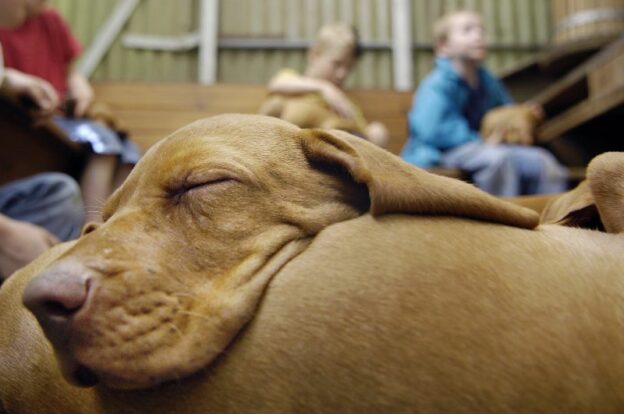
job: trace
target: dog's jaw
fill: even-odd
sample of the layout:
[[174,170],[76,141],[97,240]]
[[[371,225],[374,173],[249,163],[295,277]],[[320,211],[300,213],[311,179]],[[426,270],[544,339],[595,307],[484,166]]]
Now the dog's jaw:
[[[214,283],[205,285],[203,292],[195,292],[194,297],[177,296],[159,291],[118,298],[120,291],[106,292],[105,288],[94,292],[89,307],[82,310],[74,319],[67,347],[55,346],[57,357],[65,378],[76,385],[89,386],[98,382],[113,389],[143,389],[166,382],[179,380],[207,369],[253,316],[266,287],[273,275],[308,246],[309,239],[297,239],[279,244],[274,240],[275,251],[251,255],[229,274],[220,276]],[[140,314],[140,309],[151,309],[150,313]],[[145,297],[153,297],[154,301],[147,303]],[[150,317],[150,324],[145,323],[142,318]],[[133,310],[134,316],[129,315],[128,309]],[[153,306],[157,302],[162,305]]]

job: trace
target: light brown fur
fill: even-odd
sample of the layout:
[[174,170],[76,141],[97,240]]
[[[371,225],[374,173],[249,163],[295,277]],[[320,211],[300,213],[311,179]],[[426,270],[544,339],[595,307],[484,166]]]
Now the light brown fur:
[[597,229],[612,233],[621,233],[624,229],[624,217],[622,205],[624,198],[624,154],[616,152],[607,152],[593,159],[587,167],[587,179],[582,182],[574,189],[550,200],[542,212],[540,222],[547,224],[557,224],[574,227]]
[[554,194],[525,195],[520,196],[508,197],[501,197],[503,200],[508,201],[513,203],[530,209],[534,211],[539,214],[541,214],[549,203],[555,199],[561,196],[561,193]]
[[328,106],[321,103],[319,99],[305,95],[287,95],[274,93],[269,96],[261,106],[258,112],[260,114],[275,117],[292,123],[302,128],[312,128],[339,129],[363,136],[365,132],[360,129],[354,120],[343,118],[331,110]]
[[[537,214],[493,198],[465,183],[425,173],[362,140],[337,131],[307,131],[263,117],[223,116],[196,123],[175,133],[149,152],[106,206],[104,225],[90,228],[78,242],[61,246],[9,279],[0,296],[0,400],[6,412],[156,413],[251,412],[424,412],[428,413],[573,412],[619,413],[624,409],[624,282],[621,276],[623,239],[616,235],[549,225],[534,231]],[[42,285],[61,289],[85,271],[91,275],[90,299],[74,316],[68,341],[55,341],[58,362],[70,381],[77,362],[96,372],[101,384],[85,390],[68,385],[61,377],[54,354],[31,314],[19,304],[22,290],[27,298]],[[174,204],[168,203],[181,182],[194,188]],[[238,180],[197,185],[230,175]]]
[[480,133],[488,142],[497,143],[503,143],[521,145],[530,145],[534,143],[535,133],[536,128],[542,122],[542,117],[537,114],[535,109],[531,105],[525,104],[516,104],[497,107],[487,112],[484,117],[481,124]]
[[542,223],[549,224],[557,224],[572,227],[580,227],[585,228],[592,227],[592,223],[599,223],[599,215],[588,181],[584,180],[575,188],[567,192],[553,197],[545,206],[541,213],[540,219]]

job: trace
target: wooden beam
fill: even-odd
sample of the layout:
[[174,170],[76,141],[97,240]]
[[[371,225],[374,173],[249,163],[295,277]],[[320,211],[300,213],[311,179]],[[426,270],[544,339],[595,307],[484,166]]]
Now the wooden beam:
[[200,37],[198,33],[193,33],[177,36],[143,35],[142,34],[128,33],[123,36],[122,43],[124,47],[145,50],[153,50],[175,52],[183,52],[196,49],[198,46]]
[[612,91],[601,96],[595,99],[584,101],[576,105],[554,118],[545,123],[538,131],[537,137],[539,143],[545,143],[560,136],[564,133],[603,113],[615,108],[620,105],[624,105],[624,85]]
[[412,80],[413,72],[412,68],[411,21],[411,9],[409,0],[393,0],[392,5],[392,46],[393,66],[394,86],[395,90],[402,91],[408,91],[412,89]]
[[584,83],[588,73],[608,61],[614,58],[624,50],[624,35],[593,57],[582,64],[531,100],[547,108],[549,104],[563,94],[567,93],[571,89],[578,88],[578,85]]
[[200,84],[214,84],[217,80],[218,38],[219,4],[219,0],[201,0],[200,6],[199,37],[198,79]]
[[90,77],[126,23],[132,15],[138,5],[140,0],[119,0],[112,13],[98,32],[95,38],[83,55],[77,66],[78,71],[87,77]]

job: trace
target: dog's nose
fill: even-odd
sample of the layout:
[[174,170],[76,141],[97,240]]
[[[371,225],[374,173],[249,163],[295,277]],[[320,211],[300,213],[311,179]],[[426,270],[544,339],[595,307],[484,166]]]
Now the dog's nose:
[[66,264],[55,266],[45,271],[30,282],[26,287],[23,294],[23,304],[36,316],[46,335],[55,346],[62,346],[67,339],[72,318],[85,304],[87,299],[90,285],[89,271],[79,264]]

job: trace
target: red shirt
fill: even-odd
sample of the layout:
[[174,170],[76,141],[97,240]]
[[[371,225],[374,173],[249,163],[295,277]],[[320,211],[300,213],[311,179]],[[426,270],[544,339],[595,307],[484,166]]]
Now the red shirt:
[[44,79],[51,83],[58,93],[60,98],[64,98],[67,87],[67,79],[70,63],[81,53],[81,46],[72,34],[67,24],[58,12],[51,8],[46,8],[43,12],[27,20],[23,25],[13,29],[0,29],[0,42],[3,51],[5,67],[15,69]]

